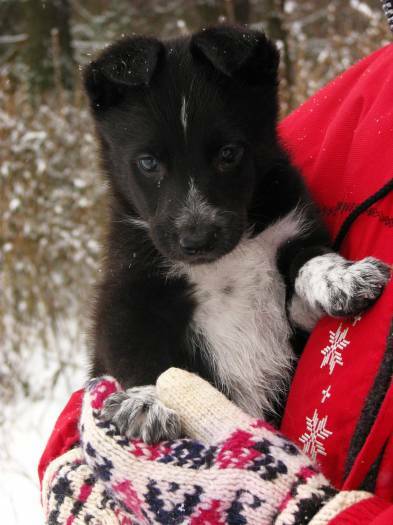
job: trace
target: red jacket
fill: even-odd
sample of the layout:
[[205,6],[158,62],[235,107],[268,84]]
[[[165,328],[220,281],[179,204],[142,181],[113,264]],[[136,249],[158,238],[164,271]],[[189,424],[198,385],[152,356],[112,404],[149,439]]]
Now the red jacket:
[[[313,332],[298,364],[282,424],[282,431],[316,458],[324,473],[336,487],[348,490],[364,488],[389,501],[393,501],[393,389],[391,382],[393,367],[393,281],[391,281],[379,301],[359,318],[342,321],[330,318],[322,319]],[[293,159],[304,175],[314,197],[320,206],[331,235],[335,238],[348,215],[359,205],[385,185],[391,183],[393,176],[393,45],[389,45],[361,61],[328,85],[282,122],[280,129],[282,139],[292,154]],[[393,192],[389,192],[358,216],[345,236],[340,248],[341,253],[349,259],[356,260],[371,255],[393,264]],[[393,506],[378,499],[357,504],[358,512],[348,511],[348,519],[338,518],[333,523],[393,523]],[[372,521],[378,510],[371,506],[380,504],[385,511]],[[371,508],[371,517],[365,512]]]
[[[393,280],[375,306],[358,318],[341,321],[326,317],[317,325],[300,359],[292,385],[282,424],[282,431],[317,459],[324,473],[336,487],[347,490],[363,488],[376,494],[375,498],[360,502],[336,517],[330,524],[356,524],[389,525],[393,523],[393,465],[393,389],[391,382],[393,367]],[[367,57],[319,92],[280,124],[280,133],[295,162],[303,172],[312,193],[321,208],[332,237],[336,237],[345,219],[359,205],[393,179],[393,44]],[[341,246],[342,254],[353,260],[372,255],[393,264],[393,192],[389,192],[360,214],[350,228]],[[72,397],[59,419],[40,462],[39,471],[40,480],[50,461],[70,448],[79,438],[77,428],[82,394],[79,390]]]

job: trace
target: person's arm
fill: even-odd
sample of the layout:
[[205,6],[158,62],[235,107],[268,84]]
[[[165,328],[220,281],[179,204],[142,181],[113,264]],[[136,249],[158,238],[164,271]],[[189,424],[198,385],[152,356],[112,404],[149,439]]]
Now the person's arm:
[[119,387],[112,378],[93,380],[86,390],[80,422],[81,446],[73,449],[51,463],[45,472],[42,495],[47,523],[66,523],[73,515],[73,524],[92,523],[115,524],[127,519],[142,523],[216,523],[225,522],[253,523],[329,525],[387,525],[393,513],[393,507],[387,502],[362,491],[339,492],[332,487],[313,462],[292,443],[265,422],[249,417],[208,383],[197,376],[178,369],[168,369],[158,380],[157,389],[160,400],[179,414],[184,432],[192,438],[164,442],[152,447],[138,440],[130,441],[124,438],[111,423],[102,421],[100,415],[105,399]]

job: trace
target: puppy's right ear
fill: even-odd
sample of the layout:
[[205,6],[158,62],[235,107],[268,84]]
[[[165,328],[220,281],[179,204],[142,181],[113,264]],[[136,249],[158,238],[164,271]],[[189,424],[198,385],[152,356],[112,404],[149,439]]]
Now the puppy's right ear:
[[222,25],[203,30],[191,37],[190,49],[192,54],[197,61],[211,66],[226,77],[254,86],[277,83],[277,73],[279,61],[279,54],[275,45],[262,32],[235,26]]
[[104,51],[97,59],[89,64],[84,71],[84,83],[93,111],[98,112],[103,111],[120,103],[126,92],[132,88],[148,86],[156,70],[164,50],[163,44],[158,39],[143,37],[129,37],[117,42]]

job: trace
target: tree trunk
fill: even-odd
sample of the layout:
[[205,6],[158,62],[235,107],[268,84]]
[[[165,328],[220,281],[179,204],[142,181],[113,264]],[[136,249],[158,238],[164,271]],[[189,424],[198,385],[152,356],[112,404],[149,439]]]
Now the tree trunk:
[[251,8],[249,0],[225,0],[225,7],[227,20],[231,23],[248,24],[250,20],[250,12]]
[[248,24],[250,21],[250,1],[248,0],[235,0],[234,3],[235,18],[236,22],[240,23],[241,24]]
[[33,96],[52,88],[57,84],[66,89],[72,89],[74,82],[74,63],[70,27],[70,0],[26,0],[24,4],[26,29],[28,36],[26,47],[25,58],[29,71],[28,77],[31,92]]
[[285,0],[264,0],[264,6],[265,6],[267,34],[274,40],[279,40],[282,44],[283,76],[285,80],[287,92],[285,97],[288,104],[288,109],[293,109],[294,102],[293,89],[295,82],[295,76],[293,63],[291,57],[289,38],[289,33],[285,24]]

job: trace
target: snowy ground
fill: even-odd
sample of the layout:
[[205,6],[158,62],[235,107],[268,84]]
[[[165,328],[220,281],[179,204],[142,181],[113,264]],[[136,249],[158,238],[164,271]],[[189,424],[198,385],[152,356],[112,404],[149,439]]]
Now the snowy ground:
[[[1,407],[6,416],[7,426],[0,429],[0,493],[1,523],[9,525],[42,525],[44,521],[40,503],[39,485],[37,473],[37,467],[39,459],[59,413],[66,403],[71,392],[81,387],[85,380],[84,351],[77,350],[79,358],[76,366],[72,365],[64,370],[57,380],[55,387],[46,393],[44,398],[33,401],[22,397],[11,406]],[[42,360],[43,350],[37,350],[29,366],[35,371],[37,385],[46,377],[51,377],[56,361],[56,356],[45,356],[46,368],[36,367]]]

